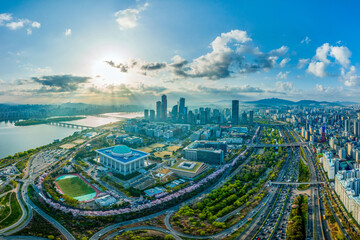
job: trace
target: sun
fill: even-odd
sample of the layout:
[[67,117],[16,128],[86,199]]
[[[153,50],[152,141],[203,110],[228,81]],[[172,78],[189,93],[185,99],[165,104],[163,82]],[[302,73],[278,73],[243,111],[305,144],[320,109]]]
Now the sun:
[[94,60],[92,64],[92,72],[93,82],[96,86],[101,87],[107,85],[118,85],[122,84],[127,83],[127,76],[118,69],[110,66],[106,61],[113,61],[117,63],[121,62],[125,62],[125,60],[124,59],[120,60],[118,56],[109,55],[105,55],[101,57]]

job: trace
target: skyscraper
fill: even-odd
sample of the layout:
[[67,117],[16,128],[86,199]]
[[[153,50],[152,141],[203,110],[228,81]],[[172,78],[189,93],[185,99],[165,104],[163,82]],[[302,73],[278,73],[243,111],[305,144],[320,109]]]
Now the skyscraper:
[[180,98],[178,105],[179,107],[179,111],[178,116],[180,121],[183,121],[185,114],[186,109],[185,108],[185,98]]
[[355,119],[354,122],[354,136],[356,137],[360,137],[360,123],[359,121]]
[[150,121],[154,121],[155,119],[155,110],[150,110]]
[[178,105],[174,105],[171,112],[171,118],[174,122],[175,121],[178,119]]
[[343,122],[345,123],[344,126],[345,124],[345,129],[344,129],[346,134],[349,133],[350,129],[350,126],[349,119],[347,119]]
[[162,121],[166,121],[167,119],[167,97],[166,95],[162,95],[161,100],[162,98],[161,102],[162,100]]
[[162,119],[162,115],[161,117],[162,113],[162,103],[161,101],[157,101],[156,104],[156,119],[157,121],[161,121]]
[[232,100],[232,121],[231,121],[233,125],[238,125],[239,123],[239,101],[237,100]]
[[253,125],[251,124],[253,124],[253,119],[254,111],[250,111],[249,114],[249,124]]
[[150,110],[146,109],[144,111],[144,119],[147,120],[148,120],[149,116],[149,111]]

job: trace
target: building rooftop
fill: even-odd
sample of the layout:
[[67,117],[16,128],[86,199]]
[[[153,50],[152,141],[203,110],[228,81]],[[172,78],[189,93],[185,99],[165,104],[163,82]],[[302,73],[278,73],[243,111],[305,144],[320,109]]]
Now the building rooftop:
[[131,149],[125,145],[118,145],[120,146],[115,146],[111,151],[114,153],[123,154],[130,153],[131,151]]
[[119,146],[115,146],[96,150],[94,151],[100,154],[110,158],[114,160],[119,161],[123,163],[127,163],[148,155],[150,155],[148,153],[133,149],[130,148],[124,145],[117,145]]

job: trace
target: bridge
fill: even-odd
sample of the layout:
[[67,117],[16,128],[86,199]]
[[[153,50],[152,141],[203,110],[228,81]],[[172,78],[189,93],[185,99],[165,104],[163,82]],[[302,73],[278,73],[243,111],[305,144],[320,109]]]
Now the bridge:
[[305,146],[309,144],[305,142],[295,142],[297,143],[292,143],[276,144],[249,144],[246,146],[251,147],[257,148],[270,147],[290,147]]
[[313,185],[323,184],[326,182],[269,182],[269,184],[274,185],[306,185],[304,184]]
[[80,130],[89,129],[94,129],[94,127],[86,126],[75,124],[70,123],[58,122],[51,122],[47,124],[53,125],[66,127],[71,128],[82,129]]

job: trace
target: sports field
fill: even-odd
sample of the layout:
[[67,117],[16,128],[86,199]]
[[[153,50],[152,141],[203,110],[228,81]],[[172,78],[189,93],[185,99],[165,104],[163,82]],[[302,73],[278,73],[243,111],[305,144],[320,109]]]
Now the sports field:
[[79,197],[84,196],[93,196],[93,198],[96,194],[95,190],[86,183],[80,178],[78,176],[72,175],[66,175],[59,177],[55,180],[61,190],[64,194],[79,200],[79,201],[83,200],[88,200],[86,199],[82,199],[80,200]]

